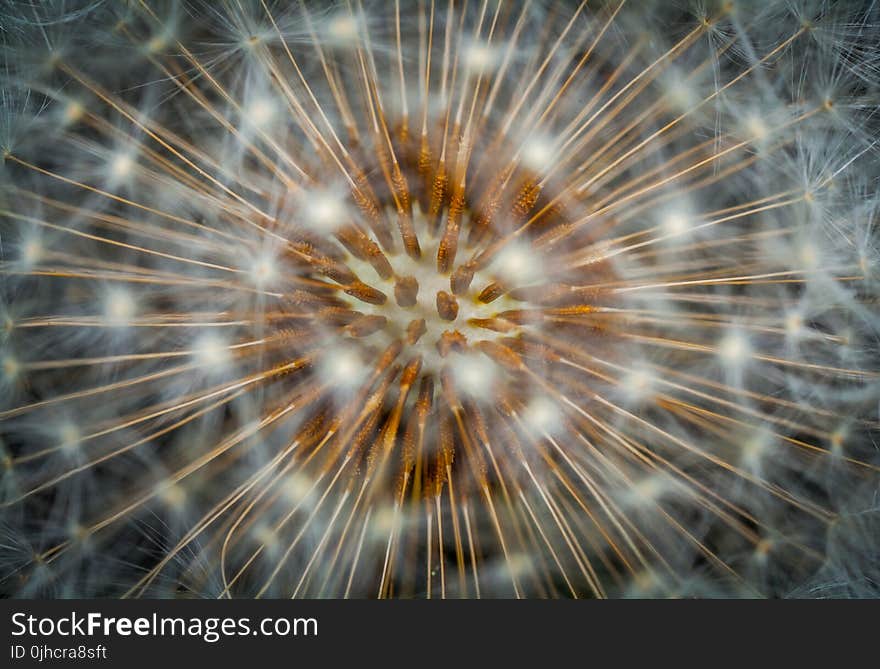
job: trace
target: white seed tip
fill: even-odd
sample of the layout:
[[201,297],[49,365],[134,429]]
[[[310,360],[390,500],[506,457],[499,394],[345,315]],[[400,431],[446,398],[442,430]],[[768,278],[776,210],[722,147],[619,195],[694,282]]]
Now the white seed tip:
[[115,326],[121,326],[128,325],[134,316],[136,309],[134,298],[128,290],[120,288],[114,288],[105,294],[104,305],[104,319],[106,323]]
[[538,395],[531,399],[523,412],[523,419],[528,427],[537,432],[553,432],[561,427],[562,417],[562,413],[558,404],[545,395]]
[[491,391],[496,379],[498,368],[488,357],[468,354],[466,355],[455,355],[450,364],[454,382],[457,388],[467,394],[477,398],[490,396]]

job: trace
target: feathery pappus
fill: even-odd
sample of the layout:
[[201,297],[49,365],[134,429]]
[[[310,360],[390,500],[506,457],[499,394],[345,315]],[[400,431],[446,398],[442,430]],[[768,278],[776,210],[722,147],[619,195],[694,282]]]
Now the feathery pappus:
[[880,392],[878,124],[880,7],[868,2],[438,0],[37,2],[8,0],[2,4],[0,251],[0,591],[19,597],[880,597],[880,455],[877,450]]

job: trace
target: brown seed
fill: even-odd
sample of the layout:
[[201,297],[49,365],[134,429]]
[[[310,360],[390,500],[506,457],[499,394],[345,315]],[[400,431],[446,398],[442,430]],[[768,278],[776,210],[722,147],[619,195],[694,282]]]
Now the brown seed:
[[457,331],[444,331],[436,344],[436,348],[442,357],[447,357],[452,351],[461,352],[465,350],[467,346],[467,339],[463,334]]
[[574,305],[552,309],[548,309],[546,313],[559,316],[578,316],[592,314],[598,310],[595,306],[587,304],[580,304],[578,305]]
[[399,277],[396,282],[394,291],[396,300],[399,306],[404,307],[412,307],[417,303],[417,299],[419,287],[418,281],[413,277],[407,276],[405,277]]
[[356,275],[343,263],[324,258],[314,260],[319,272],[333,281],[343,285],[351,283],[357,280]]
[[384,293],[372,287],[367,285],[360,281],[356,281],[350,285],[344,292],[362,301],[377,305],[382,305],[386,303],[387,297]]
[[351,322],[346,328],[351,335],[355,337],[366,337],[384,328],[387,322],[385,317],[378,315],[363,315]]
[[461,218],[465,205],[464,193],[458,190],[452,195],[447,216],[446,227],[438,248],[437,259],[437,268],[442,275],[451,271],[457,252]]
[[477,327],[482,328],[501,333],[506,333],[516,328],[515,324],[500,317],[495,317],[493,318],[472,318],[468,320],[468,324]]
[[450,279],[450,285],[452,293],[457,296],[463,296],[467,291],[474,277],[474,269],[470,264],[465,264],[458,267],[453,273]]
[[516,371],[521,370],[524,366],[522,359],[518,353],[512,349],[500,344],[486,340],[475,343],[476,348],[489,357],[498,364],[512,371]]
[[409,362],[406,366],[401,376],[400,386],[407,389],[415,382],[418,377],[421,367],[421,357],[417,357]]
[[517,325],[534,324],[543,321],[543,314],[537,310],[519,309],[505,311],[498,314],[498,318]]
[[448,178],[445,169],[445,162],[441,159],[434,175],[431,191],[430,203],[428,213],[428,219],[432,232],[436,230],[439,226],[441,212],[445,203]]
[[484,303],[490,303],[505,293],[507,289],[501,284],[497,282],[493,282],[484,288],[480,293],[478,297],[479,300]]
[[406,330],[407,334],[406,340],[408,344],[412,345],[416,343],[427,330],[425,319],[413,319],[408,325]]
[[341,326],[346,326],[363,316],[360,312],[344,307],[331,306],[322,308],[317,312],[317,317],[322,320],[332,325]]
[[535,302],[541,304],[547,304],[563,298],[572,292],[571,287],[561,283],[547,283],[537,286],[532,286],[517,288],[510,291],[509,295],[513,300]]
[[391,265],[387,258],[376,243],[369,240],[365,246],[365,250],[368,260],[381,278],[387,280],[393,275],[393,270]]
[[534,206],[540,194],[540,186],[530,181],[525,181],[521,186],[514,203],[512,214],[518,219],[525,219]]
[[442,319],[449,321],[455,320],[458,314],[458,309],[459,309],[457,301],[453,295],[444,291],[438,291],[436,299],[436,304],[438,313]]

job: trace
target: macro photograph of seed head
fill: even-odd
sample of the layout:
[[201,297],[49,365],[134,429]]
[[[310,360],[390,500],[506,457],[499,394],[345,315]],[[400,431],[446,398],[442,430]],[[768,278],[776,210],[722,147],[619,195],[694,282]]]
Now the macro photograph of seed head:
[[0,14],[0,591],[7,599],[511,598],[880,598],[880,3],[830,0],[222,0],[2,0]]

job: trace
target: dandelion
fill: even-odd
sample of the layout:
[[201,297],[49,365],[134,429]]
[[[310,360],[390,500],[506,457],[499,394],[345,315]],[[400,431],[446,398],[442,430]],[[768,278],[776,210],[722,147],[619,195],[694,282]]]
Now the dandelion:
[[19,596],[382,597],[876,596],[878,453],[878,282],[877,9],[844,2],[596,3],[410,1],[178,3],[145,0],[127,3],[6,3],[3,10],[0,389],[2,590]]

